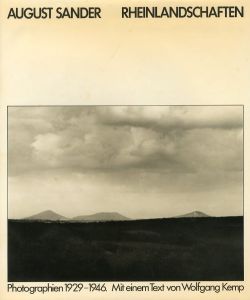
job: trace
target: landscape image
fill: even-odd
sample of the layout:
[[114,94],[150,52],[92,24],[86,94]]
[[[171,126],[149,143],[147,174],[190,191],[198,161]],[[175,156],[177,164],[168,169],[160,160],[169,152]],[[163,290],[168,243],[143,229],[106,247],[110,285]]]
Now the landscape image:
[[59,106],[29,107],[8,107],[8,281],[16,282],[71,281],[187,281],[244,280],[243,229],[243,106]]

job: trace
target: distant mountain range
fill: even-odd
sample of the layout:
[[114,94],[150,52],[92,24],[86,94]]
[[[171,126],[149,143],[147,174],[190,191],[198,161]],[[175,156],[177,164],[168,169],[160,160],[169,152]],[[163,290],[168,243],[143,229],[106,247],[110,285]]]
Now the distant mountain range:
[[[29,220],[33,220],[54,221],[69,221],[88,222],[109,221],[122,221],[131,220],[131,219],[120,214],[116,212],[102,212],[89,215],[82,215],[71,218],[68,218],[59,214],[58,214],[51,210],[47,210],[40,213],[33,215],[24,219]],[[195,211],[182,215],[177,216],[174,218],[192,218],[209,217],[209,215],[199,211]]]
[[103,212],[90,215],[87,215],[77,216],[73,218],[68,218],[64,216],[60,215],[56,213],[51,210],[47,210],[40,213],[33,215],[24,219],[29,220],[34,220],[55,221],[59,221],[63,220],[84,222],[101,221],[119,221],[130,220],[130,219],[116,212]]

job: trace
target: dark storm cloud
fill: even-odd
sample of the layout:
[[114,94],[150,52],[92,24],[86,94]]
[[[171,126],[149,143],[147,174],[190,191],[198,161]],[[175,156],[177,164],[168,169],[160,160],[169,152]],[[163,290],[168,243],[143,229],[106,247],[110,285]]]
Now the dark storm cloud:
[[161,131],[172,130],[183,130],[211,128],[212,129],[234,129],[241,128],[243,124],[242,113],[242,107],[236,107],[238,108],[228,106],[224,107],[220,106],[216,107],[216,106],[211,107],[205,106],[198,106],[188,107],[180,106],[160,107],[162,106],[130,107],[122,106],[120,107],[108,108],[97,111],[101,121],[105,124],[109,125],[120,126],[143,127]]
[[37,172],[44,170],[52,170],[61,169],[72,172],[121,172],[128,169],[156,172],[160,176],[165,173],[194,173],[206,170],[216,174],[222,171],[232,172],[242,170],[242,107],[173,107],[161,106],[149,107],[135,106],[131,107],[121,106],[119,107],[67,107],[23,108],[9,108],[9,166],[10,174],[21,174],[28,171]]

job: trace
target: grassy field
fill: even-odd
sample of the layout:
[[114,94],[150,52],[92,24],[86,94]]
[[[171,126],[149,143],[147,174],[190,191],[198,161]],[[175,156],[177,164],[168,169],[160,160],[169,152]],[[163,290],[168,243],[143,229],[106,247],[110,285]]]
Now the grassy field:
[[213,218],[204,218],[155,219],[149,220],[127,221],[118,221],[95,223],[46,222],[9,220],[8,229],[8,281],[140,281],[213,280],[243,280],[243,217],[235,217]]

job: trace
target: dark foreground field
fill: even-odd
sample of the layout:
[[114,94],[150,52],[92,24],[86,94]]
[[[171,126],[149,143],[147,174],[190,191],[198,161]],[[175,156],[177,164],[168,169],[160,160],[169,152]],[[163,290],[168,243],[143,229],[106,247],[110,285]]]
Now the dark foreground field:
[[9,220],[8,235],[8,281],[140,281],[211,280],[243,280],[243,217],[209,218],[195,218],[163,219],[132,221],[118,221],[102,223],[63,223],[55,222],[49,223],[34,221],[19,221]]

